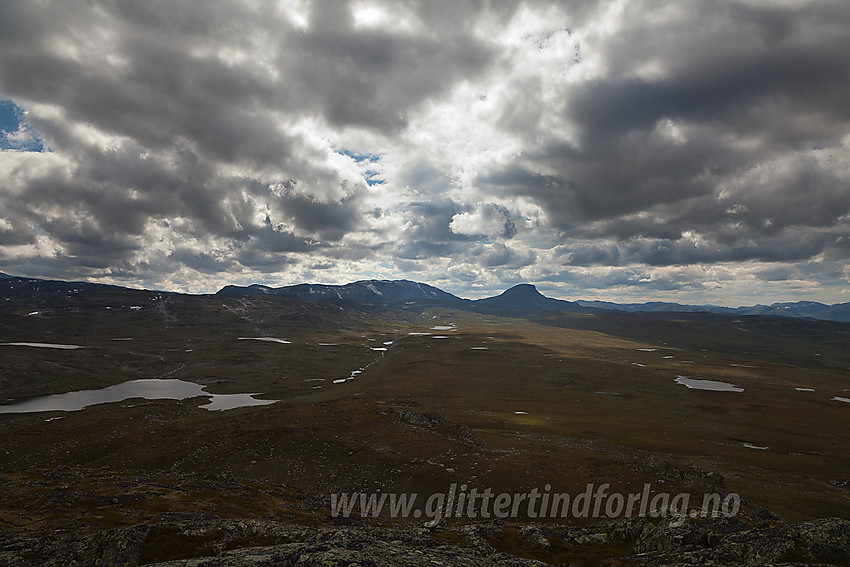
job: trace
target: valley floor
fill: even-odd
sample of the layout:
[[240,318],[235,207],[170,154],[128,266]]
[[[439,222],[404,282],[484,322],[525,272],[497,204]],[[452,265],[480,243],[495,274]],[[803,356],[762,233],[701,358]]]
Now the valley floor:
[[[36,542],[73,537],[84,547],[106,534],[130,534],[150,560],[186,559],[174,555],[185,537],[216,533],[198,544],[198,555],[219,555],[239,547],[289,545],[287,553],[314,545],[294,532],[326,533],[328,539],[373,538],[377,547],[395,542],[387,530],[398,530],[429,558],[451,562],[451,553],[481,554],[490,549],[554,564],[579,562],[582,555],[614,565],[671,560],[672,543],[652,543],[651,530],[666,529],[673,518],[606,518],[604,500],[599,515],[537,518],[527,505],[499,522],[465,514],[425,527],[426,517],[365,517],[356,507],[348,519],[333,512],[331,494],[447,494],[450,490],[518,494],[542,493],[575,495],[607,483],[607,494],[637,494],[649,485],[654,493],[688,494],[695,513],[705,494],[740,497],[740,511],[721,525],[697,516],[669,529],[684,529],[705,549],[736,541],[745,530],[791,530],[789,522],[801,522],[824,537],[847,526],[825,518],[850,518],[850,396],[850,325],[790,319],[694,314],[541,314],[519,319],[443,309],[366,309],[293,299],[197,297],[103,291],[80,300],[17,298],[0,306],[0,343],[41,343],[0,345],[0,397],[6,410],[19,401],[62,392],[101,389],[132,380],[155,378],[195,383],[201,393],[182,399],[126,399],[73,411],[0,414],[0,465],[2,549],[24,561],[37,557]],[[214,412],[202,407],[212,394],[249,394],[272,403]],[[261,531],[233,532],[236,520],[266,522]],[[813,559],[817,554],[801,548],[799,557]],[[44,344],[73,345],[81,348],[44,348]]]

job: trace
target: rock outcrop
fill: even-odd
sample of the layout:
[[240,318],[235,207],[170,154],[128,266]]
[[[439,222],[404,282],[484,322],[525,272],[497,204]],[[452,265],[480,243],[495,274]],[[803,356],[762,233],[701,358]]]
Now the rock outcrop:
[[[601,549],[620,550],[606,558],[606,565],[680,566],[685,565],[850,565],[850,520],[831,518],[796,524],[767,524],[754,528],[733,519],[704,519],[699,521],[665,518],[657,523],[645,518],[583,527],[535,524],[516,525],[493,522],[430,530],[423,527],[379,527],[353,526],[316,528],[263,520],[186,520],[108,530],[87,538],[69,535],[28,539],[24,536],[0,535],[0,564],[12,567],[94,566],[221,567],[249,566],[254,567],[416,566],[523,567],[573,563],[562,559],[566,549],[570,558],[597,557]],[[506,533],[513,537],[513,546],[525,559],[499,550]]]

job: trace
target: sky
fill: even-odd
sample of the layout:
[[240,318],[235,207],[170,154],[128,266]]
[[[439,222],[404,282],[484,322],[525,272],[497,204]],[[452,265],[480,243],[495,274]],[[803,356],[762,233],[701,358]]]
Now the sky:
[[4,0],[0,4],[0,271],[9,274],[201,293],[213,292],[227,284],[345,283],[362,279],[411,279],[469,298],[494,295],[517,283],[532,283],[552,298],[627,301],[659,300],[736,305],[804,300],[850,302],[850,3],[842,0],[664,1],[305,0],[266,1]]

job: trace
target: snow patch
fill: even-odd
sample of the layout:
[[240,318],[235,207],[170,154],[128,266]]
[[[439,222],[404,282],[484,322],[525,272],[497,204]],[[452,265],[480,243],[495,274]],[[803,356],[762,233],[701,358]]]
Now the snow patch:
[[377,295],[381,296],[383,295],[372,283],[368,283],[365,287]]
[[238,340],[253,340],[269,342],[274,342],[282,344],[291,344],[290,341],[283,339],[272,337],[239,337]]
[[73,350],[87,347],[77,345],[65,344],[41,343],[19,342],[12,342],[10,343],[0,343],[0,346],[21,346],[43,348],[48,348],[66,350]]

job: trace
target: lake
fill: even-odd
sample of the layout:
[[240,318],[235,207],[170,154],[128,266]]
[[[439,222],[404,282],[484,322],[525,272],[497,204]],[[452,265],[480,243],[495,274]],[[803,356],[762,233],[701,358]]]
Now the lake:
[[676,383],[683,385],[691,389],[695,389],[715,391],[743,392],[744,389],[726,382],[710,380],[701,380],[688,378],[684,376],[678,376],[675,380]]
[[95,404],[113,403],[135,398],[141,398],[149,400],[162,399],[182,400],[200,396],[212,398],[207,404],[199,406],[210,411],[232,409],[240,407],[271,404],[277,400],[259,400],[252,397],[259,394],[212,394],[205,391],[201,385],[177,379],[138,379],[100,389],[76,391],[27,399],[8,405],[0,405],[0,414],[9,413],[27,413],[53,411],[78,411]]

